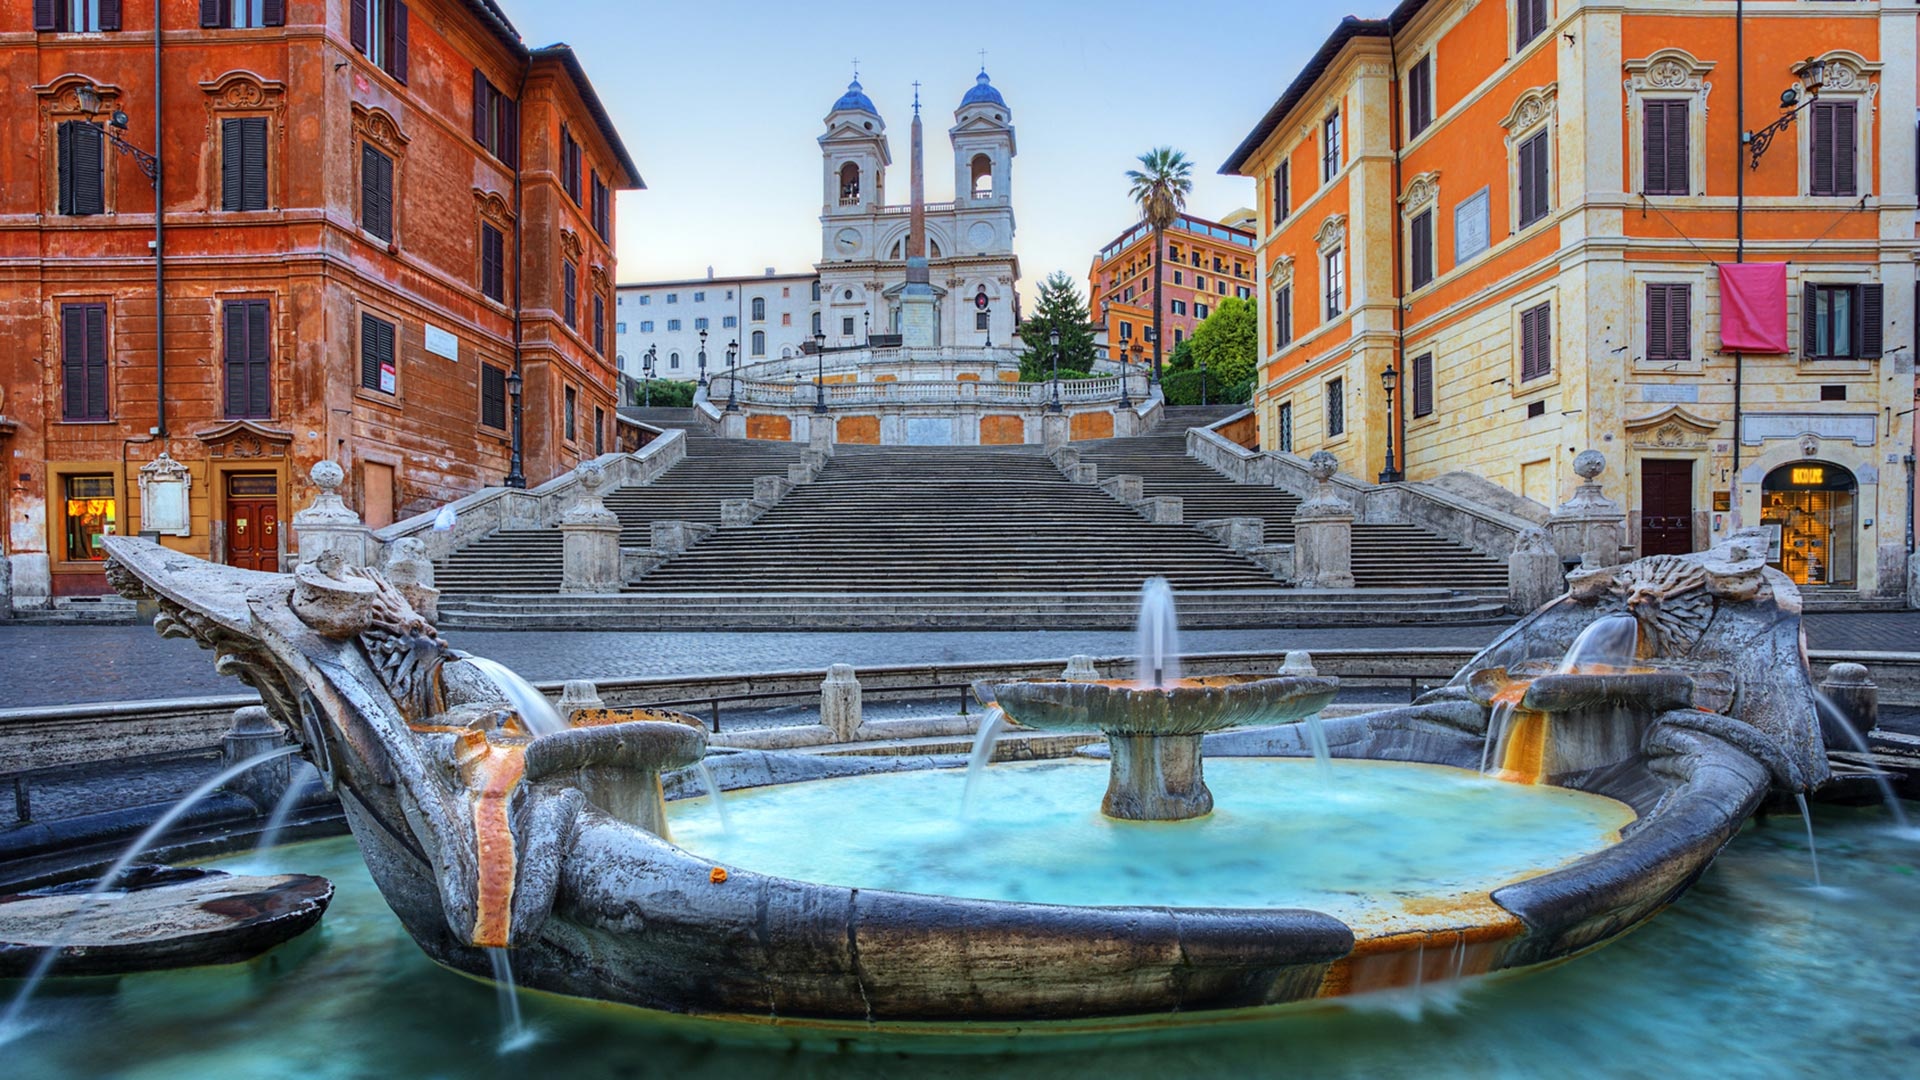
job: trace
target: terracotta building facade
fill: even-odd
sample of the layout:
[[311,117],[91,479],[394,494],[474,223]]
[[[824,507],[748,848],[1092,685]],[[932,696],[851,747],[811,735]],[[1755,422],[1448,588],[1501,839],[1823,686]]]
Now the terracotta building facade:
[[[1740,526],[1766,526],[1774,538],[1771,559],[1806,586],[1898,594],[1912,543],[1912,426],[1898,419],[1914,407],[1916,9],[1876,3],[1665,4],[1526,0],[1405,0],[1385,20],[1344,19],[1222,169],[1258,180],[1262,366],[1255,398],[1262,447],[1305,455],[1326,448],[1362,478],[1428,480],[1456,470],[1475,473],[1551,507],[1573,494],[1573,455],[1590,447],[1605,455],[1604,492],[1628,513],[1630,542],[1639,554],[1700,550]],[[1729,348],[1723,338],[1724,267],[1743,262],[1780,267],[1761,304],[1784,312],[1778,349]]]
[[[1224,297],[1255,300],[1257,269],[1254,255],[1255,233],[1234,225],[1182,213],[1164,234],[1161,327],[1166,339],[1166,354],[1189,337]],[[1110,357],[1116,362],[1135,362],[1136,351],[1150,363],[1153,295],[1153,232],[1137,222],[1098,251],[1088,272],[1089,309],[1103,328]],[[1245,218],[1234,214],[1233,221],[1245,223]]]
[[130,0],[80,4],[10,4],[0,44],[11,100],[0,121],[15,152],[0,167],[0,328],[6,360],[0,384],[0,508],[16,606],[106,591],[99,538],[110,533],[151,532],[172,548],[232,565],[283,570],[296,554],[287,524],[313,496],[306,474],[322,458],[345,469],[344,496],[375,527],[489,485],[539,482],[615,444],[613,192],[642,186],[637,170],[571,49],[529,50],[492,0]]

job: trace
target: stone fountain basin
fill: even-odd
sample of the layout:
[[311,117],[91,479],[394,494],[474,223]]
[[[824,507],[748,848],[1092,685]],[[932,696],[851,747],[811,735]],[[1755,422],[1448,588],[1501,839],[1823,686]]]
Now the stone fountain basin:
[[992,700],[1012,720],[1029,728],[1060,731],[1098,731],[1111,735],[1195,736],[1230,728],[1288,723],[1315,714],[1332,701],[1338,690],[1338,680],[1330,677],[1234,674],[1193,677],[1148,688],[1123,680],[1073,682],[1034,679],[993,685]]
[[687,767],[703,759],[707,751],[707,733],[699,721],[690,715],[666,710],[620,710],[596,709],[574,711],[569,729],[540,736],[526,745],[526,781],[538,782],[557,775],[585,769],[622,769],[653,773]]
[[1567,713],[1605,704],[1641,709],[1652,715],[1694,706],[1696,685],[1693,676],[1677,671],[1649,669],[1607,672],[1552,672],[1531,676],[1496,667],[1475,672],[1467,683],[1472,699],[1483,706],[1491,706],[1518,681],[1528,683],[1518,704],[1523,709],[1548,713]]

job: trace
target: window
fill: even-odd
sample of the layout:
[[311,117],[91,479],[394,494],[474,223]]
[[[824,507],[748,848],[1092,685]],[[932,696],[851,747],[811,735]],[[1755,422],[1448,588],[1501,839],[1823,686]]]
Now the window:
[[1196,302],[1193,306],[1193,315],[1195,319],[1203,320],[1208,317],[1209,309],[1207,305]]
[[638,298],[639,305],[644,306],[651,306],[652,296],[648,294],[641,294]]
[[611,220],[612,194],[610,188],[599,179],[596,169],[590,173],[592,200],[591,220],[596,233],[604,240],[611,240]]
[[1689,160],[1690,102],[1683,100],[1651,100],[1643,104],[1643,193],[1650,195],[1687,195],[1691,193]]
[[1120,325],[1120,337],[1122,341],[1127,341],[1132,339],[1132,324],[1123,321]]
[[628,324],[624,321],[616,321],[616,336],[626,335],[628,332]]
[[640,324],[640,332],[645,333],[652,333],[654,330],[654,322],[651,320],[643,320]]
[[1433,354],[1427,353],[1414,358],[1412,365],[1412,414],[1415,418],[1429,416],[1434,410],[1433,381]]
[[697,331],[705,331],[709,329],[709,319],[706,317],[696,317],[694,320],[694,329]]
[[705,291],[695,291],[692,295],[692,301],[696,303],[703,303],[706,299],[706,295]]
[[62,328],[62,419],[70,421],[105,420],[109,418],[106,307],[105,303],[68,303],[61,306]]
[[1235,298],[1246,300],[1251,300],[1252,296],[1252,288],[1245,286],[1235,286]]
[[361,377],[360,384],[363,389],[392,395],[396,393],[397,375],[396,352],[397,326],[372,314],[362,312],[361,319],[360,354],[361,362]]
[[504,369],[483,363],[480,370],[481,409],[480,421],[483,426],[504,431],[507,426],[506,373]]
[[1857,196],[1857,152],[1856,103],[1851,101],[1833,102],[1814,102],[1809,111],[1810,153],[1809,194],[1819,196]]
[[1183,329],[1176,327],[1173,334],[1174,344],[1176,348],[1183,341]]
[[1344,400],[1343,379],[1336,378],[1329,381],[1325,387],[1325,403],[1327,434],[1329,438],[1344,435]]
[[68,561],[104,561],[107,555],[102,541],[105,536],[116,535],[114,477],[104,474],[67,476],[64,484],[66,529],[64,557]]
[[1433,209],[1429,208],[1415,215],[1409,224],[1409,258],[1410,288],[1417,290],[1430,283],[1434,277]]
[[678,370],[681,366],[681,360],[679,352],[672,352],[669,358],[669,367]]
[[818,280],[811,283],[811,300],[817,302],[821,299],[821,286]]
[[92,215],[104,213],[104,133],[98,126],[86,121],[74,120],[60,123],[57,128],[58,176],[58,212],[65,215]]
[[1187,305],[1185,301],[1175,300],[1170,303],[1171,313],[1177,315],[1187,315]]
[[1331,181],[1339,171],[1341,160],[1341,124],[1340,115],[1337,109],[1323,121],[1323,181]]
[[822,315],[818,312],[813,312],[811,318],[811,333],[817,337],[822,334]]
[[1804,357],[1810,359],[1871,359],[1883,354],[1884,287],[1876,282],[1851,285],[1803,284],[1802,324]]
[[407,5],[399,0],[349,0],[349,33],[352,46],[377,66],[404,84],[408,81],[408,44],[409,22]]
[[[561,126],[561,180],[563,189],[576,204],[581,203],[580,175],[581,171],[581,149],[578,143],[572,138],[569,125],[564,123]],[[674,302],[670,294],[669,302]]]
[[571,260],[563,260],[561,310],[563,322],[569,327],[577,327],[577,268]]
[[564,413],[563,417],[564,437],[567,441],[575,441],[577,434],[576,416],[577,406],[577,396],[575,388],[568,386],[564,388]]
[[1646,287],[1646,335],[1645,360],[1649,363],[1668,363],[1687,362],[1691,360],[1690,284],[1682,283],[1649,283]]
[[481,228],[481,287],[484,295],[497,302],[504,302],[504,234],[492,224],[482,223]]
[[766,336],[764,331],[756,330],[751,335],[751,354],[755,356],[764,356],[766,352]]
[[737,317],[732,315],[728,315],[722,317],[722,322],[723,328],[733,328],[737,327]]
[[1515,0],[1515,47],[1523,46],[1544,32],[1548,25],[1549,0]]
[[361,226],[365,232],[391,243],[393,238],[394,164],[392,159],[369,143],[363,143],[361,169]]
[[681,330],[682,326],[681,320],[677,319],[669,319],[667,325],[668,332],[677,332]]
[[[792,326],[792,317],[791,313],[782,313],[781,318],[781,326]],[[732,326],[732,318],[728,317],[727,324]]]
[[34,29],[38,31],[65,32],[84,32],[113,31],[121,29],[121,0],[37,0],[34,4]]
[[604,453],[604,433],[606,424],[604,408],[596,406],[594,412],[595,416],[594,433],[594,452],[596,456]]
[[1552,369],[1552,315],[1550,303],[1544,303],[1521,312],[1521,364],[1520,381],[1525,382],[1549,375]]
[[1222,296],[1227,295],[1228,289],[1228,285],[1226,281],[1222,280],[1216,280],[1216,292]]
[[1330,320],[1340,315],[1344,309],[1344,253],[1342,248],[1336,247],[1322,255],[1322,261],[1325,290],[1325,317]]
[[222,210],[229,212],[260,211],[268,208],[267,182],[267,117],[241,117],[223,119],[221,123],[222,143]]
[[1205,275],[1195,275],[1195,287],[1200,290],[1204,290],[1208,287]]
[[1523,228],[1546,217],[1549,209],[1549,131],[1543,130],[1526,139],[1520,146],[1518,158],[1518,188],[1519,226]]
[[270,379],[270,310],[267,300],[227,301],[223,306],[223,322],[225,415],[229,418],[267,418],[271,416]]
[[1292,313],[1293,301],[1291,285],[1285,285],[1276,290],[1274,296],[1275,320],[1275,349],[1284,348],[1293,341]]
[[592,339],[594,351],[598,354],[605,354],[605,305],[603,296],[596,292],[592,298]]
[[678,293],[666,293],[665,302],[669,304],[677,304],[679,301]]
[[[782,298],[790,298],[791,291],[789,286],[783,286],[781,290]],[[731,293],[729,290],[729,299],[731,299]]]
[[1277,418],[1276,449],[1283,452],[1293,452],[1293,419],[1291,401],[1280,403]]
[[1414,64],[1407,74],[1408,128],[1410,138],[1417,136],[1432,124],[1434,113],[1433,101],[1432,58],[1430,53]]
[[761,297],[756,297],[752,299],[751,310],[751,319],[756,322],[764,321],[766,317],[766,312],[765,299]]
[[492,85],[476,67],[472,74],[472,135],[477,142],[503,164],[511,167],[517,164],[518,136],[518,103]]
[[854,332],[854,320],[851,316],[843,317],[842,324],[842,335],[850,337]]
[[1173,284],[1177,286],[1182,284],[1182,271],[1176,270],[1173,273]]
[[1290,161],[1283,160],[1275,170],[1273,180],[1273,221],[1276,226],[1290,214]]

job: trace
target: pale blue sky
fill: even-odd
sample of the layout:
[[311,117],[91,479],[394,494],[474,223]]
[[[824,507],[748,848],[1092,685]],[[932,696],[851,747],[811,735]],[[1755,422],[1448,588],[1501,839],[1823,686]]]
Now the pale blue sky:
[[1024,293],[1057,268],[1083,281],[1093,252],[1136,219],[1122,176],[1136,154],[1161,143],[1184,150],[1196,162],[1191,211],[1213,218],[1252,202],[1252,181],[1216,175],[1217,168],[1347,11],[1377,18],[1391,8],[1388,0],[1328,4],[1299,0],[1211,0],[923,4],[724,0],[666,3],[602,0],[503,0],[504,8],[533,47],[564,40],[577,50],[650,187],[619,200],[618,274],[622,282],[703,275],[710,264],[719,275],[801,270],[819,257],[820,163],[816,139],[829,106],[843,92],[857,55],[862,83],[887,123],[894,156],[888,198],[905,201],[912,81],[923,81],[929,201],[952,198],[952,159],[945,133],[986,49],[988,70],[1013,112],[1019,151],[1012,170]]

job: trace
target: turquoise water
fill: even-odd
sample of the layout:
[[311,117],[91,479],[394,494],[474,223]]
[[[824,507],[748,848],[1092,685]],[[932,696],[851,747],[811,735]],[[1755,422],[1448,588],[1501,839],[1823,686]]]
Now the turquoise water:
[[33,1011],[41,1028],[2,1050],[5,1076],[165,1078],[258,1077],[677,1077],[1154,1078],[1177,1076],[1451,1077],[1455,1076],[1754,1077],[1825,1075],[1865,1078],[1910,1075],[1920,1046],[1920,844],[1892,835],[1880,810],[1815,809],[1826,890],[1810,889],[1805,838],[1796,819],[1781,817],[1745,831],[1687,895],[1640,930],[1592,954],[1555,967],[1406,994],[1289,1009],[1255,1023],[1141,1036],[1028,1042],[1015,1054],[1002,1042],[971,1044],[971,1054],[916,1054],[894,1038],[851,1049],[799,1047],[758,1029],[752,1043],[716,1042],[663,1017],[536,994],[523,995],[528,1020],[541,1034],[532,1049],[506,1058],[496,1055],[497,1013],[492,988],[433,966],[412,944],[374,890],[350,839],[290,845],[267,856],[282,869],[324,874],[338,885],[335,903],[318,929],[252,963],[112,980],[54,981]]
[[1634,815],[1621,803],[1560,788],[1512,784],[1442,767],[1337,760],[1325,775],[1309,760],[1217,758],[1205,765],[1216,811],[1202,820],[1174,823],[1121,822],[1099,812],[1109,773],[1104,761],[1070,760],[993,766],[982,775],[970,815],[959,814],[964,780],[960,771],[893,773],[730,792],[725,801],[733,830],[724,832],[705,798],[670,804],[670,828],[681,847],[730,866],[822,883],[989,899],[1084,905],[1310,908],[1352,921],[1400,915],[1399,897],[1436,898],[1477,893],[1605,847]]

